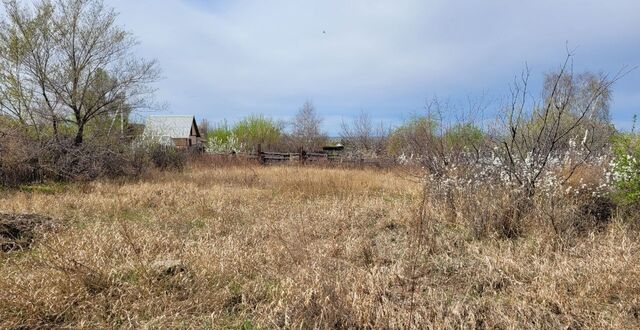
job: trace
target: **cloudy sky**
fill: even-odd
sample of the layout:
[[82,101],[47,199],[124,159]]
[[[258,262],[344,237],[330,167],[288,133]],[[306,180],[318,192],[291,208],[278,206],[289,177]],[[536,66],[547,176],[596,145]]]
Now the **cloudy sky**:
[[[436,96],[462,106],[472,99],[487,103],[487,118],[504,102],[509,84],[527,63],[535,85],[539,85],[543,74],[557,68],[563,62],[568,44],[575,53],[575,69],[615,73],[622,68],[640,66],[640,0],[548,0],[528,1],[494,0],[473,1],[449,0],[308,0],[235,0],[104,0],[120,13],[120,23],[137,36],[141,43],[137,50],[141,56],[159,59],[164,78],[158,85],[158,98],[168,104],[167,112],[173,114],[191,114],[217,122],[227,119],[230,123],[248,114],[262,114],[285,120],[291,117],[306,100],[312,100],[318,111],[325,119],[324,127],[331,135],[339,132],[340,122],[353,117],[364,110],[374,118],[392,124],[424,110],[426,100]],[[629,128],[633,113],[640,113],[640,69],[628,74],[615,85],[612,115],[619,128]]]

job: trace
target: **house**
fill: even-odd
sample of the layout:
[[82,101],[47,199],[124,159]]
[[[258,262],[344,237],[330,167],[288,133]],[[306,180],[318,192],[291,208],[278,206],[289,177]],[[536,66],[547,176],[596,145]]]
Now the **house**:
[[194,116],[182,116],[159,115],[155,116],[149,116],[146,121],[143,137],[155,139],[162,144],[175,146],[179,148],[185,148],[202,147],[202,139]]

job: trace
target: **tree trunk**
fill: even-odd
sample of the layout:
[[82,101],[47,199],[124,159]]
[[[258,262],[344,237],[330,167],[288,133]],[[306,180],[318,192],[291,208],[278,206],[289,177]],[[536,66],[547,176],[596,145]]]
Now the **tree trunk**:
[[60,142],[59,138],[58,125],[57,120],[54,115],[53,119],[52,117],[52,122],[53,132],[56,142]]
[[82,145],[83,141],[84,129],[84,124],[78,124],[78,130],[76,134],[74,142],[76,147]]

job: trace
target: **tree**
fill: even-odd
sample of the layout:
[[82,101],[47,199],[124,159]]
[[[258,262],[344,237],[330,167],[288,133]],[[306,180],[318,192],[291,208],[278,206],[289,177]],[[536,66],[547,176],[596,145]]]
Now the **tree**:
[[254,149],[259,145],[266,147],[273,145],[278,142],[282,135],[282,124],[262,115],[251,115],[238,122],[233,128],[232,133],[244,147]]
[[208,134],[210,130],[210,123],[208,119],[204,118],[203,118],[198,125],[199,131],[201,135],[206,137]]
[[316,148],[322,147],[322,145],[326,140],[326,136],[321,131],[320,127],[322,120],[318,115],[313,104],[308,100],[299,110],[292,123],[293,128],[292,135],[296,144],[306,150],[312,150]]
[[398,156],[402,154],[419,156],[425,154],[428,149],[432,148],[432,144],[436,137],[436,129],[439,123],[427,116],[413,116],[402,124],[394,129],[389,136],[388,152],[393,155]]
[[238,139],[235,135],[232,129],[225,120],[222,122],[208,129],[206,135],[205,146],[208,152],[236,152],[244,149],[244,145]]
[[521,77],[512,88],[512,98],[501,119],[503,135],[498,135],[499,156],[504,167],[510,178],[517,186],[521,187],[525,197],[529,198],[534,196],[540,183],[550,173],[553,164],[562,163],[569,166],[568,172],[560,178],[560,182],[565,182],[571,178],[577,168],[602,151],[606,145],[612,132],[608,113],[612,84],[620,78],[622,73],[611,78],[607,75],[587,73],[579,75],[574,74],[572,68],[572,55],[568,54],[565,61],[558,72],[546,75],[541,101],[529,103],[531,99],[528,89],[529,72],[525,71]]
[[123,107],[132,110],[149,107],[149,96],[155,91],[150,85],[159,78],[159,70],[156,62],[138,58],[132,53],[137,42],[131,33],[124,30],[116,24],[117,14],[112,8],[105,7],[102,0],[72,0],[40,1],[32,7],[23,7],[15,0],[4,0],[6,17],[0,26],[0,95],[4,96],[3,109],[21,120],[29,118],[34,122],[50,122],[55,137],[59,137],[59,124],[70,125],[74,130],[74,143],[77,147],[83,143],[87,124],[106,114],[123,116]]
[[[26,83],[24,62],[28,59],[23,46],[17,38],[15,28],[10,25],[3,20],[0,20],[0,114],[6,115],[15,119],[24,126],[31,125],[37,127],[33,110],[38,106],[35,102],[35,96],[37,89],[35,85]],[[42,23],[47,14],[41,10],[31,20],[29,29],[33,29],[33,25]],[[5,1],[5,10],[10,4]]]
[[[470,102],[469,109],[462,109],[435,97],[425,105],[426,114],[420,115],[415,115],[393,130],[389,138],[388,149],[389,153],[394,156],[400,156],[403,161],[416,161],[432,176],[438,178],[446,175],[452,164],[460,165],[473,163],[477,161],[483,148],[484,132],[474,124],[473,118],[464,116],[466,111],[471,112],[476,109],[480,109],[481,104]],[[445,123],[445,116],[451,116],[455,114],[461,116],[455,123]]]
[[446,143],[451,149],[463,151],[467,152],[470,151],[478,152],[485,139],[485,134],[481,129],[472,123],[459,123],[446,130],[443,137]]
[[342,130],[341,137],[346,146],[360,153],[368,153],[377,155],[381,155],[384,151],[387,140],[389,134],[388,129],[384,126],[382,122],[378,125],[375,125],[368,113],[361,111],[358,117],[357,117],[350,123],[343,121],[341,125]]

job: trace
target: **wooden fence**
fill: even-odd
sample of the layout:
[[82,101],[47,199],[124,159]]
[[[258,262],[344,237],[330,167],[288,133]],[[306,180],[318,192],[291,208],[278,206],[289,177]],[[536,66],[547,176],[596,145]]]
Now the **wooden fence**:
[[390,167],[396,164],[395,160],[391,158],[373,157],[358,156],[344,153],[326,152],[328,153],[314,152],[307,152],[303,151],[297,152],[273,152],[258,151],[249,153],[233,153],[229,154],[225,153],[212,154],[215,156],[225,157],[225,159],[247,159],[256,161],[263,165],[278,164],[317,164],[355,166]]

